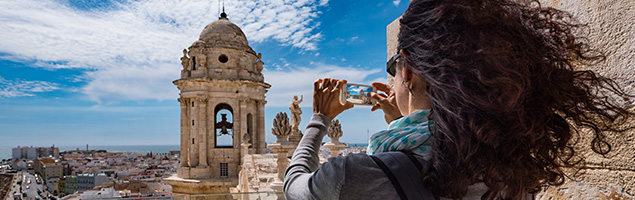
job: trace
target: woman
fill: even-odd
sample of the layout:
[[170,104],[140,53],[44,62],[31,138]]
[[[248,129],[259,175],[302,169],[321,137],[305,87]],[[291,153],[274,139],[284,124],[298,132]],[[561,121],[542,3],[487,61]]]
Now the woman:
[[[583,38],[576,35],[583,26],[576,22],[570,14],[542,6],[536,1],[484,0],[414,0],[400,20],[399,53],[394,71],[394,89],[379,83],[373,83],[383,94],[370,94],[379,104],[372,109],[383,109],[387,123],[419,127],[416,136],[427,139],[417,146],[412,145],[386,148],[368,147],[374,153],[398,150],[412,151],[425,166],[422,171],[424,187],[441,197],[472,199],[522,199],[546,186],[560,185],[565,181],[565,168],[578,169],[584,165],[584,160],[574,148],[582,131],[589,132],[593,137],[590,147],[594,152],[604,155],[612,149],[604,137],[610,132],[622,133],[633,128],[620,127],[635,114],[625,108],[611,96],[626,98],[634,96],[627,94],[612,80],[590,71],[578,70],[580,66],[591,65],[603,60],[604,56],[590,48]],[[284,189],[288,199],[398,199],[394,188],[383,173],[368,155],[357,154],[332,158],[318,168],[317,150],[331,120],[353,105],[339,103],[337,96],[343,80],[321,79],[315,82],[314,101],[314,114],[286,172]],[[391,146],[399,142],[393,140],[371,141],[371,145]],[[382,139],[390,129],[374,135],[372,139]],[[414,123],[402,123],[412,117],[419,119]]]

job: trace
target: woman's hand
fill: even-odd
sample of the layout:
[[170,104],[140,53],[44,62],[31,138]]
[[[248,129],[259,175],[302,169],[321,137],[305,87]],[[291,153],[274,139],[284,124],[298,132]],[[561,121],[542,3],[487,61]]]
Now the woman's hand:
[[389,85],[383,83],[377,82],[373,82],[372,85],[374,87],[379,91],[384,92],[386,94],[371,92],[368,94],[370,98],[375,100],[379,104],[374,105],[371,109],[371,111],[375,111],[379,109],[383,110],[385,115],[385,119],[388,124],[394,120],[403,117],[397,105],[394,91],[392,89]]
[[353,107],[353,104],[349,103],[343,104],[339,101],[340,90],[342,86],[348,82],[346,80],[342,80],[327,78],[323,79],[319,79],[314,82],[313,107],[314,114],[322,114],[330,118],[331,120],[344,111]]

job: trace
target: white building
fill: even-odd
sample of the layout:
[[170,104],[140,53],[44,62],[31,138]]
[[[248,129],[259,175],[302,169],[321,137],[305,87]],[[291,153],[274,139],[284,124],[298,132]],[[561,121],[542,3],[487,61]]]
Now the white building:
[[111,180],[104,174],[78,174],[77,177],[77,191],[92,190],[95,186],[99,186],[106,182],[108,182]]
[[41,157],[49,157],[58,158],[59,156],[59,148],[54,146],[50,147],[34,147],[30,146],[30,147],[23,146],[23,147],[19,146],[17,147],[12,149],[12,158],[15,159],[35,159]]
[[[78,196],[78,199],[82,200],[83,199],[94,199],[113,198],[121,198],[122,196],[119,191],[115,191],[115,189],[111,187],[112,188],[102,188],[101,190],[97,191],[90,190],[84,192]],[[129,195],[130,194],[126,195],[129,196]]]
[[36,159],[37,157],[37,148],[33,147],[22,147],[18,146],[17,148],[13,148],[12,151],[12,159]]
[[12,163],[12,168],[17,170],[26,169],[27,169],[27,163],[23,160],[21,160],[17,159],[19,160],[14,160]]

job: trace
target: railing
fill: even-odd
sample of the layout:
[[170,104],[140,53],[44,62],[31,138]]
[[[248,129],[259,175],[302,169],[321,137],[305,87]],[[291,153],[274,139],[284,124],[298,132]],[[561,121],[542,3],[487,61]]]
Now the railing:
[[175,196],[165,196],[147,197],[139,197],[115,198],[86,198],[88,199],[95,200],[99,199],[100,200],[187,200],[186,196],[184,195],[177,195]]
[[280,191],[270,191],[268,192],[259,192],[237,193],[215,194],[190,195],[190,200],[285,200],[284,193]]
[[267,192],[259,192],[237,193],[213,194],[208,194],[190,195],[189,199],[184,195],[153,197],[141,197],[119,198],[90,198],[90,200],[145,200],[285,200],[284,193],[280,191],[269,191]]

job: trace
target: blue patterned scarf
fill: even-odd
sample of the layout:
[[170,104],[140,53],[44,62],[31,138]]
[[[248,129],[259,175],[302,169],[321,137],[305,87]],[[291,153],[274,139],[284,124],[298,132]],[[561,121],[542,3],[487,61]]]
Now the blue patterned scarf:
[[422,156],[427,160],[431,157],[430,152],[427,151],[432,144],[432,140],[430,139],[430,129],[433,125],[432,121],[428,121],[429,109],[425,110],[419,110],[397,120],[395,120],[389,124],[388,129],[379,132],[372,135],[370,139],[367,154],[372,155],[378,153],[392,151],[410,151],[418,155]]

